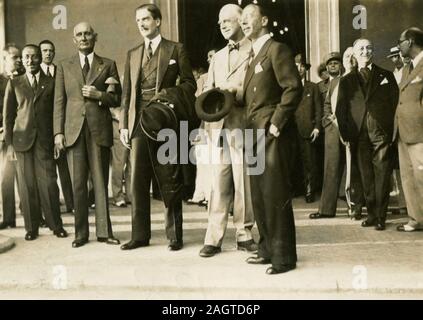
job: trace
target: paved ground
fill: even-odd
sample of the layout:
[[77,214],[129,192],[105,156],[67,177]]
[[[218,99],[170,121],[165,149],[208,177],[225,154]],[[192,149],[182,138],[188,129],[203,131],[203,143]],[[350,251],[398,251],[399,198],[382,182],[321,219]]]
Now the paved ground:
[[[207,221],[207,214],[205,210],[196,206],[185,206],[184,225],[185,248],[178,252],[167,252],[167,242],[165,238],[161,203],[154,202],[153,209],[151,246],[124,253],[118,247],[97,243],[92,233],[90,243],[82,248],[76,249],[70,248],[73,237],[73,215],[64,215],[65,227],[72,235],[67,239],[56,239],[48,230],[42,230],[40,238],[30,243],[24,240],[23,218],[18,218],[18,229],[2,231],[1,235],[14,238],[16,245],[13,249],[0,255],[0,299],[22,298],[27,299],[39,298],[118,299],[299,299],[329,298],[333,299],[358,298],[362,299],[423,298],[423,232],[405,234],[395,231],[395,224],[407,221],[405,216],[389,216],[387,230],[383,232],[362,228],[358,222],[348,219],[345,209],[340,209],[339,217],[335,219],[313,221],[308,219],[308,214],[316,209],[317,203],[307,205],[300,199],[295,199],[294,203],[297,229],[298,254],[299,258],[297,269],[286,274],[271,276],[265,275],[266,266],[255,266],[244,263],[249,254],[235,250],[233,222],[230,222],[221,254],[209,259],[199,258],[198,253],[201,248]],[[130,209],[112,208],[112,220],[116,236],[124,242],[130,239]],[[91,231],[95,231],[93,214],[90,218]],[[341,200],[340,207],[346,207]]]

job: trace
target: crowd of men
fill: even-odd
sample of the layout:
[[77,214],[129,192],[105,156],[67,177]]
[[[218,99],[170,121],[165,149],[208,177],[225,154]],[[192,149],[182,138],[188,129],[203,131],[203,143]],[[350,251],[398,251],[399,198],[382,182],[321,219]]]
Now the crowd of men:
[[[301,54],[295,57],[289,47],[272,39],[266,9],[256,4],[241,7],[231,4],[221,8],[218,22],[222,34],[229,44],[211,57],[207,76],[203,76],[197,102],[222,92],[230,107],[223,116],[194,114],[194,105],[197,86],[184,45],[164,39],[160,33],[162,14],[155,4],[145,4],[135,10],[136,22],[143,40],[141,44],[128,51],[122,87],[115,61],[95,54],[97,35],[90,23],[82,22],[75,25],[73,41],[77,50],[75,55],[54,65],[55,45],[46,39],[38,45],[26,44],[21,51],[13,44],[4,48],[5,72],[0,78],[2,129],[0,157],[3,220],[0,229],[16,227],[14,184],[16,175],[21,209],[24,219],[27,241],[35,240],[43,223],[60,239],[68,236],[61,219],[57,174],[58,170],[67,211],[75,214],[75,238],[71,245],[76,248],[86,245],[89,239],[88,207],[95,207],[96,240],[111,245],[121,244],[113,235],[109,209],[108,192],[110,158],[116,166],[113,191],[116,205],[124,206],[131,201],[132,221],[131,240],[120,247],[124,251],[149,246],[151,231],[150,184],[156,181],[166,207],[165,224],[170,251],[183,249],[182,187],[186,168],[180,164],[164,165],[157,160],[160,145],[157,132],[163,128],[173,128],[175,121],[187,121],[192,129],[200,126],[197,116],[202,119],[208,148],[217,158],[230,160],[207,165],[211,178],[208,194],[208,225],[200,257],[212,257],[220,252],[230,213],[236,229],[237,249],[256,254],[246,259],[249,264],[271,265],[266,274],[284,273],[297,267],[296,236],[292,203],[293,189],[292,175],[298,149],[303,163],[306,202],[313,202],[319,180],[318,145],[324,135],[324,157],[322,191],[319,212],[310,214],[311,219],[334,217],[345,163],[347,168],[346,195],[352,216],[359,221],[362,217],[362,207],[367,207],[368,216],[361,226],[384,230],[395,160],[398,152],[401,181],[410,221],[397,227],[398,231],[409,232],[423,229],[423,30],[411,27],[401,34],[397,47],[389,54],[396,66],[395,73],[382,69],[373,62],[374,45],[368,39],[359,39],[342,55],[336,51],[328,54],[321,69],[323,80],[318,84],[308,81],[306,76],[310,66]],[[250,174],[245,155],[249,146],[258,154],[264,154],[265,165],[261,174]],[[234,142],[231,132],[236,129],[264,130],[265,136],[256,135],[252,146]],[[126,169],[127,196],[122,193],[122,174]],[[257,244],[251,230],[256,222],[260,236]],[[94,203],[90,203],[90,188],[93,195]]]

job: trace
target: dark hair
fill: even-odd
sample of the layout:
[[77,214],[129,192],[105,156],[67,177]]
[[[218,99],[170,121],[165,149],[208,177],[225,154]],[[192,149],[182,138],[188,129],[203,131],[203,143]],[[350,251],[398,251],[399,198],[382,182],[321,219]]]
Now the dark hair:
[[405,32],[405,38],[409,40],[413,40],[414,44],[419,47],[422,48],[423,48],[423,31],[417,28],[413,27],[408,29]]
[[160,10],[159,7],[154,4],[143,4],[135,9],[135,13],[136,12],[139,10],[144,9],[148,10],[151,14],[154,20],[162,20],[162,15]]
[[22,51],[23,53],[24,49],[28,48],[32,48],[36,50],[39,55],[41,56],[41,52],[40,47],[34,44],[26,44],[22,49]]
[[53,48],[54,52],[55,51],[55,47],[54,43],[47,39],[43,40],[39,43],[40,50],[41,49],[41,45],[44,44],[50,44]]
[[18,49],[19,50],[18,46],[14,43],[8,43],[4,46],[3,51],[6,52],[10,52],[8,51],[12,48]]

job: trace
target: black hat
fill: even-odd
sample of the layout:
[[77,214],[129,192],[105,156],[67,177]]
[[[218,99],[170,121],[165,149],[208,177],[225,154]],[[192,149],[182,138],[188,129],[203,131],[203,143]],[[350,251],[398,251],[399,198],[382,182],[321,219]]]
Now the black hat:
[[159,132],[163,129],[171,129],[177,132],[178,128],[178,119],[175,113],[173,105],[169,103],[158,100],[150,102],[142,111],[141,114],[140,125],[143,132],[151,139],[158,142],[158,136]]
[[196,112],[198,117],[202,120],[208,122],[216,122],[222,119],[229,113],[234,102],[234,95],[230,92],[226,90],[215,88],[204,93],[199,96],[196,101],[195,106]]
[[340,53],[338,52],[332,52],[328,54],[327,54],[324,59],[324,63],[327,65],[330,61],[334,60],[338,61],[342,63],[342,58]]

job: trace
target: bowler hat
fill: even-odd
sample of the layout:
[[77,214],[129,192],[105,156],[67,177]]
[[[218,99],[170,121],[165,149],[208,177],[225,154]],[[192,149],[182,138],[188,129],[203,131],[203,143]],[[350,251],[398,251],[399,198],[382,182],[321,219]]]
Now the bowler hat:
[[332,52],[327,55],[326,55],[324,59],[324,63],[327,65],[330,61],[335,60],[336,60],[342,63],[342,58],[340,53],[338,52]]
[[216,122],[222,119],[229,113],[234,102],[234,95],[230,92],[226,90],[215,88],[204,93],[199,96],[196,101],[195,106],[196,112],[198,117],[202,120],[208,122]]
[[178,129],[178,119],[175,113],[173,104],[168,103],[157,100],[151,102],[144,108],[141,113],[140,124],[142,130],[151,140],[158,141],[158,137],[159,133],[162,129],[171,129],[176,132]]

